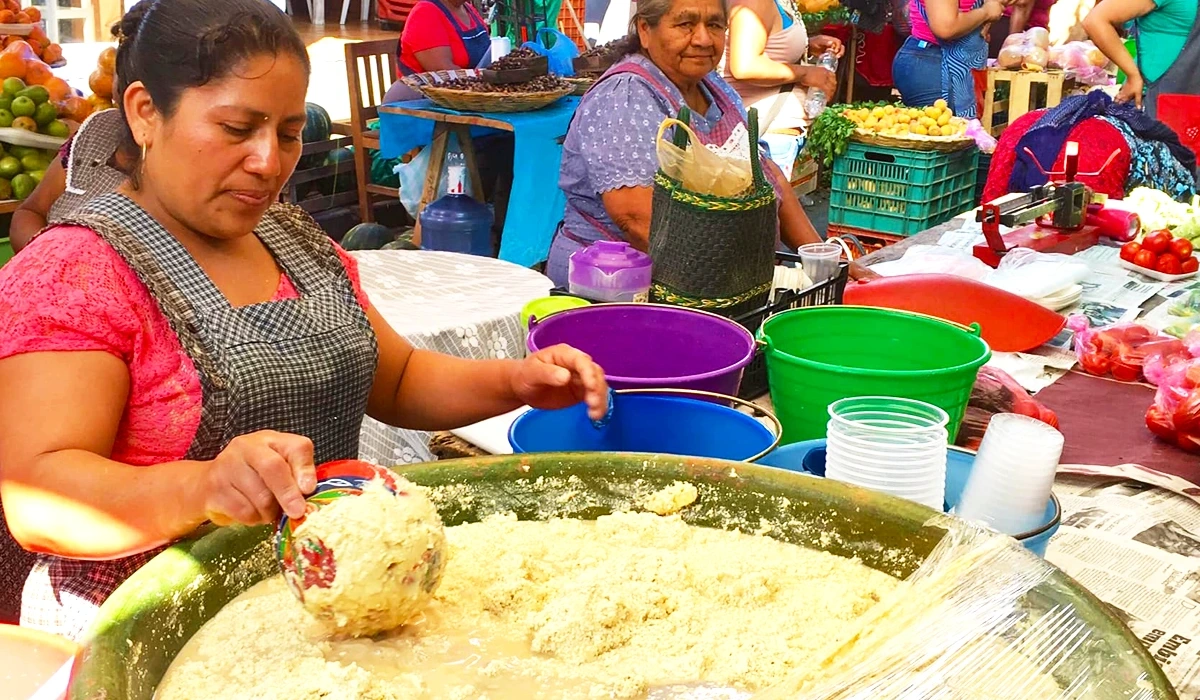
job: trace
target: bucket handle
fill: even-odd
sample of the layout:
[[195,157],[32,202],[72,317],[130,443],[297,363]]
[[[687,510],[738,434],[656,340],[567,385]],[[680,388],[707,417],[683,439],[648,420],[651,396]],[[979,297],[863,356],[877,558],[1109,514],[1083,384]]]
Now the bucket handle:
[[719,393],[700,390],[669,388],[655,389],[648,388],[644,389],[624,389],[614,391],[619,395],[660,395],[665,394],[691,397],[716,399],[732,402],[766,417],[773,425],[774,440],[768,448],[756,455],[743,461],[754,463],[770,454],[779,446],[783,435],[783,427],[781,422],[774,413],[749,401],[740,398]]
[[[975,337],[981,337],[982,331],[981,325],[977,322],[966,325],[957,322],[918,312],[903,310],[896,310],[910,315],[922,317],[938,321],[955,327]],[[756,345],[760,348],[771,348],[770,336],[766,335],[761,325],[755,336]],[[845,308],[878,308],[864,306],[842,305]]]

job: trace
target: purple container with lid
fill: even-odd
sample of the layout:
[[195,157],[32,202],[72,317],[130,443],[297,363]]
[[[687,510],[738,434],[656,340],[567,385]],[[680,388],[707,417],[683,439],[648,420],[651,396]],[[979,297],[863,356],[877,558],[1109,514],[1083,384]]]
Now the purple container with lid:
[[569,289],[571,294],[601,302],[647,302],[652,276],[652,262],[650,256],[634,248],[625,242],[607,241],[599,241],[572,254],[569,260]]

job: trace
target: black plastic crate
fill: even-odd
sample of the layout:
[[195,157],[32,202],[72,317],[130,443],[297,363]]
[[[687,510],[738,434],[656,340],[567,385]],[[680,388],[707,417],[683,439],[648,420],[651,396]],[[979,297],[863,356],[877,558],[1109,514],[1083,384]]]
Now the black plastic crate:
[[[775,314],[798,308],[841,304],[849,277],[849,264],[844,262],[839,265],[839,272],[834,278],[804,290],[777,290],[774,302],[734,319],[749,330],[752,334],[756,334],[764,321]],[[769,388],[765,353],[760,346],[755,352],[754,358],[744,371],[738,397],[747,400],[755,399],[767,393]],[[777,253],[777,262],[800,262],[799,256],[787,253]]]

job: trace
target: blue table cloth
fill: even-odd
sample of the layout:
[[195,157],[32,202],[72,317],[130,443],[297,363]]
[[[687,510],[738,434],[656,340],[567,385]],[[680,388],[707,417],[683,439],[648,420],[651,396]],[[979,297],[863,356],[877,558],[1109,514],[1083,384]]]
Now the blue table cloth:
[[[477,115],[510,124],[515,138],[513,184],[499,251],[500,259],[526,266],[532,266],[545,260],[555,231],[564,211],[565,196],[558,186],[562,147],[561,143],[579,101],[578,97],[568,96],[543,109],[520,113],[481,113]],[[431,144],[436,114],[470,114],[442,108],[425,99],[389,105],[428,112],[432,115],[425,118],[379,112],[381,151],[384,157],[395,158],[417,147]],[[497,132],[492,129],[470,127],[473,136]]]

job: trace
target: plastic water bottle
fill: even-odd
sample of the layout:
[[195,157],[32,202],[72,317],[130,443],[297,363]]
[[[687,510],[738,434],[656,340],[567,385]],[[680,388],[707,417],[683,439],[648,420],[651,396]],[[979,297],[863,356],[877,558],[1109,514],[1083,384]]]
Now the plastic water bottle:
[[492,256],[492,233],[493,216],[490,208],[465,193],[465,159],[459,151],[447,156],[448,193],[427,206],[420,214],[421,232],[421,247],[425,249],[485,256]]
[[[821,114],[827,104],[828,97],[823,90],[816,88],[809,88],[808,95],[804,107],[806,114],[810,119],[814,119]],[[835,55],[831,52],[827,50],[818,60],[816,65],[836,73],[838,61]]]

